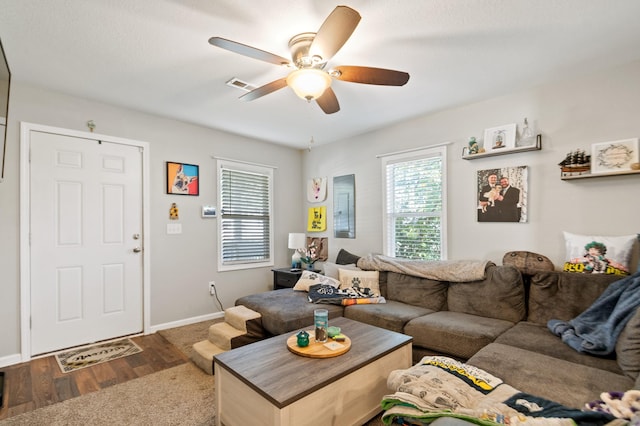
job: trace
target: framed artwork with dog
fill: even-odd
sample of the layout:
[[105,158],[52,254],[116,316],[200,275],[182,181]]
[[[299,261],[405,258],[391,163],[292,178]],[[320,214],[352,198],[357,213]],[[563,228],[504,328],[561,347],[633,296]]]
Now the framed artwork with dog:
[[197,165],[174,162],[166,162],[167,181],[166,184],[167,194],[187,195],[198,196],[199,194],[199,166]]

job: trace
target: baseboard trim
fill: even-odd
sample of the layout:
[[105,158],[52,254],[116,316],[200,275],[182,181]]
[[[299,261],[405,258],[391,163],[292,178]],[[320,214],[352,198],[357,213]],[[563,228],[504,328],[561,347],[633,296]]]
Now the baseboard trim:
[[0,357],[0,368],[13,365],[18,364],[22,362],[22,358],[20,354],[15,354],[7,356],[3,357]]
[[204,321],[212,320],[224,317],[224,311],[213,313],[195,317],[193,317],[180,320],[151,326],[149,330],[149,334],[162,330],[188,325]]

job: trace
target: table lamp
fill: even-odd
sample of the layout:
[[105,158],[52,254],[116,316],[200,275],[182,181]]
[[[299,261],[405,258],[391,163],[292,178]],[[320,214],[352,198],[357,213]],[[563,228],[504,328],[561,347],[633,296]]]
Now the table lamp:
[[306,235],[303,233],[289,233],[288,242],[288,248],[295,250],[292,256],[291,267],[293,269],[301,269],[301,256],[299,250],[305,250],[306,246]]

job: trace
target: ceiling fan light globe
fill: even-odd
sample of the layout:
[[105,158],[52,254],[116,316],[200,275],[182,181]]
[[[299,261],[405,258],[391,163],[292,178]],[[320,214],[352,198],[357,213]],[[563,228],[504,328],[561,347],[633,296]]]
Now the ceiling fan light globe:
[[316,99],[321,96],[324,92],[331,84],[331,77],[326,72],[316,69],[300,69],[290,73],[286,80],[288,85],[300,98],[308,100],[308,101]]

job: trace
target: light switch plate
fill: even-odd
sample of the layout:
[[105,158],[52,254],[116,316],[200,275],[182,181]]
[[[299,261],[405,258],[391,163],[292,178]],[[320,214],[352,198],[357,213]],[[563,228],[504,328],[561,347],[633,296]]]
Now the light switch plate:
[[167,234],[181,234],[182,232],[182,227],[180,223],[169,223],[171,224],[167,224]]

